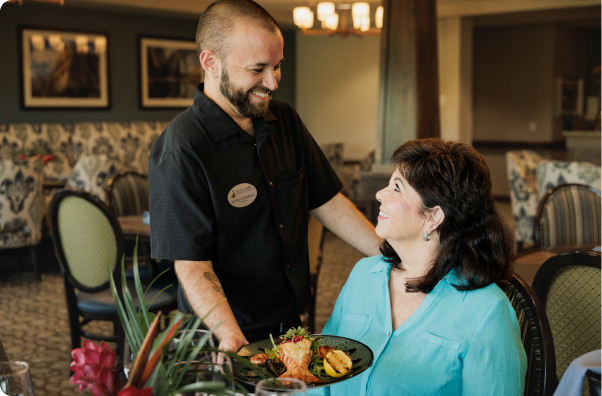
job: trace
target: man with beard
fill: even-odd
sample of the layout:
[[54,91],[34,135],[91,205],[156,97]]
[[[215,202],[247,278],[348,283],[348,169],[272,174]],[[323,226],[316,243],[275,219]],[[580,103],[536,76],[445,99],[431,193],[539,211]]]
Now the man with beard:
[[[149,157],[149,172],[152,257],[173,260],[179,281],[178,300],[181,311],[195,314],[204,319],[204,325],[211,328],[222,322],[215,332],[222,349],[236,351],[247,343],[280,334],[289,327],[300,324],[299,315],[309,302],[310,292],[307,237],[309,212],[327,227],[366,255],[379,254],[380,239],[375,235],[374,228],[340,192],[342,185],[326,158],[301,121],[295,110],[285,103],[271,100],[272,93],[278,88],[283,58],[283,38],[276,22],[262,7],[249,0],[222,0],[209,6],[199,21],[197,41],[200,62],[205,72],[205,83],[199,85],[192,106],[176,117],[156,142]],[[216,307],[226,296],[228,301]]]

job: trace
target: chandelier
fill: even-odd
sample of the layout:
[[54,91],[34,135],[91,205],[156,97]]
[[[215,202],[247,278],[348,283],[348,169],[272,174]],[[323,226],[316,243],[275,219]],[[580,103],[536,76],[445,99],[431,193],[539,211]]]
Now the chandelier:
[[[60,5],[64,5],[64,0],[36,0],[34,1],[43,2],[52,3]],[[8,0],[5,2],[10,3],[16,3],[21,6],[23,4],[23,0]]]
[[[365,2],[357,2],[352,4],[344,3],[339,4],[335,7],[334,2],[319,2],[316,8],[317,20],[321,22],[321,29],[312,29],[314,22],[314,12],[308,7],[295,7],[293,10],[293,17],[295,25],[299,27],[304,35],[327,35],[329,36],[340,35],[345,38],[348,35],[354,35],[360,37],[366,35],[379,35],[383,24],[383,6],[378,6],[375,13],[375,28],[371,28],[370,9],[369,3]],[[350,10],[353,23],[353,28],[348,27],[347,17]],[[340,19],[337,12],[335,8],[340,9]]]

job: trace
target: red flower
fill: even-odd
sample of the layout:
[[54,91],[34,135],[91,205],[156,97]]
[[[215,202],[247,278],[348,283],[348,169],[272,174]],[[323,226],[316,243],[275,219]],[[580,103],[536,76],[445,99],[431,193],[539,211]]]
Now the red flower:
[[143,389],[138,389],[132,386],[130,386],[126,388],[122,390],[121,390],[117,396],[152,396],[152,389],[151,387],[141,388]]
[[74,373],[70,380],[70,383],[79,385],[79,391],[87,389],[95,396],[111,396],[115,394],[115,380],[118,376],[116,375],[120,367],[115,367],[116,353],[103,341],[100,346],[95,344],[89,340],[83,340],[83,348],[77,348],[72,351],[73,362],[71,363],[70,368]]
[[17,157],[17,159],[21,160],[25,160],[29,158],[27,155],[23,154],[19,154]]
[[46,164],[51,161],[55,160],[57,158],[53,155],[51,154],[47,154],[43,156],[43,163]]

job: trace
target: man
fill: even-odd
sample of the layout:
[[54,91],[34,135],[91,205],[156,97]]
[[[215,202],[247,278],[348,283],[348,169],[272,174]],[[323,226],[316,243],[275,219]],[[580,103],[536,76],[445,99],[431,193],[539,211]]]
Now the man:
[[[365,254],[378,255],[379,239],[374,232],[374,228],[340,192],[342,185],[330,165],[294,110],[283,102],[271,101],[272,93],[278,88],[283,58],[283,38],[276,22],[263,8],[250,0],[224,0],[211,4],[198,22],[197,41],[200,62],[205,72],[205,83],[198,86],[193,106],[176,117],[156,142],[149,158],[150,208],[152,221],[151,240],[153,258],[173,259],[179,282],[179,305],[181,311],[196,313],[210,329],[221,322],[215,333],[222,349],[235,352],[246,343],[276,335],[299,322],[299,314],[308,303],[310,295],[307,238],[307,229],[309,212],[331,230]],[[226,296],[228,301],[216,307]]]

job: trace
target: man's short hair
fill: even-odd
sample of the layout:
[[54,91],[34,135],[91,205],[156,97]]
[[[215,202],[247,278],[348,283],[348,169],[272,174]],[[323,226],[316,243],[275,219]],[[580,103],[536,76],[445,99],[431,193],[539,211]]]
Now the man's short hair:
[[197,49],[199,57],[201,52],[208,49],[213,51],[222,59],[226,56],[228,49],[227,50],[228,39],[234,29],[236,20],[242,20],[250,23],[257,27],[273,32],[279,31],[279,27],[276,21],[265,9],[255,2],[251,0],[220,0],[211,4],[204,12],[199,21],[196,37]]

